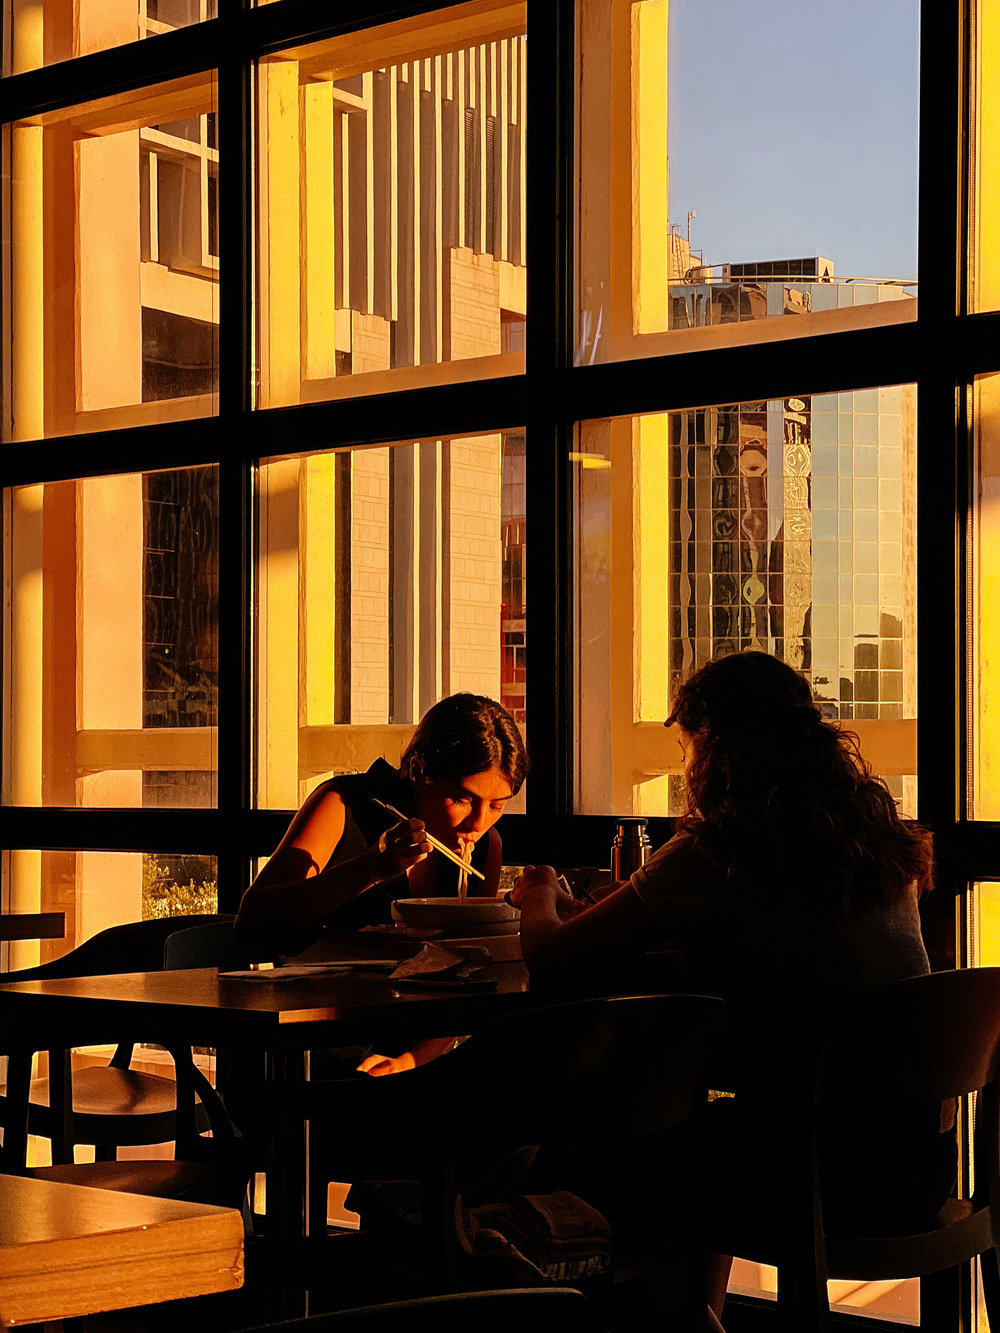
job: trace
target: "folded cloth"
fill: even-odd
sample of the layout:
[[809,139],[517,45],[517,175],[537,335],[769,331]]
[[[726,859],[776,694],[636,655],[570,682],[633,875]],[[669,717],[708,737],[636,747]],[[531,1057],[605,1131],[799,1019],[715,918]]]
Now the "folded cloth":
[[456,1210],[456,1228],[463,1253],[473,1261],[501,1261],[515,1278],[533,1285],[570,1282],[603,1277],[611,1265],[611,1227],[604,1216],[576,1195],[564,1190],[545,1195],[523,1195],[505,1203],[490,1203],[468,1210],[459,1198]]
[[467,978],[482,970],[483,966],[492,959],[489,951],[479,946],[457,946],[428,943],[423,945],[418,953],[400,963],[390,975],[390,981],[429,977],[448,977]]

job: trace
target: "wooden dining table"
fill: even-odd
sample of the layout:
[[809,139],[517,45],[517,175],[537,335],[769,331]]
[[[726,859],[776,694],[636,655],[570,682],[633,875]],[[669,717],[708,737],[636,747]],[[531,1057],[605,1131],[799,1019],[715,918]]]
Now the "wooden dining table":
[[[521,961],[488,964],[476,977],[488,986],[464,989],[409,988],[395,983],[386,970],[343,970],[291,981],[265,972],[252,979],[220,976],[214,968],[0,984],[0,1033],[29,1035],[33,1049],[65,1048],[133,1040],[175,1048],[178,1044],[259,1053],[266,1080],[300,1080],[306,1073],[308,1051],[364,1043],[401,1049],[418,1038],[465,1034],[492,1020],[545,1001],[529,991],[527,971]],[[306,1235],[307,1150],[304,1127],[274,1132],[266,1153],[268,1234],[292,1238]]]

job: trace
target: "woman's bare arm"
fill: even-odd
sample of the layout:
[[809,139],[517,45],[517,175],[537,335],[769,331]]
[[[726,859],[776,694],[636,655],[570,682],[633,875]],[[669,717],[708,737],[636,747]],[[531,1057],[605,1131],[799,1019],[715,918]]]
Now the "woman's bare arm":
[[640,954],[664,936],[663,928],[628,883],[623,883],[594,906],[587,906],[570,897],[561,887],[551,866],[528,867],[511,893],[511,900],[521,911],[520,933],[524,959],[533,980],[547,982],[585,975],[588,969],[600,967]]
[[430,845],[423,841],[423,822],[417,819],[399,823],[383,833],[378,842],[357,857],[324,870],[345,830],[347,809],[340,794],[326,784],[311,794],[296,814],[276,851],[244,894],[234,929],[237,939],[255,951],[281,952],[283,944],[300,940],[302,935],[337,908],[378,882],[396,877],[429,853]]

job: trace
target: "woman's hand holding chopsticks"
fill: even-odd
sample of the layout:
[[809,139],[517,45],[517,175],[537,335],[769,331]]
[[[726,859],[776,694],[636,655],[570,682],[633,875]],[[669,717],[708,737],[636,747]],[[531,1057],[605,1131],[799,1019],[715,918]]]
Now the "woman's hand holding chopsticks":
[[402,820],[385,831],[367,853],[374,883],[395,878],[426,857],[433,849],[427,840],[424,824],[420,819],[412,818],[407,820]]

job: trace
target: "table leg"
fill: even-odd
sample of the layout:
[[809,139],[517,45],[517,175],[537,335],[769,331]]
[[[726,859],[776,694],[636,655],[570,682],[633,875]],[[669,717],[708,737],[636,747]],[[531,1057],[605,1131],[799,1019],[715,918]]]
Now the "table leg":
[[7,1081],[5,1096],[7,1111],[4,1129],[4,1169],[12,1173],[22,1173],[26,1172],[28,1106],[29,1102],[32,1060],[32,1051],[8,1051]]
[[[307,1233],[308,1201],[308,1159],[306,1126],[302,1123],[278,1117],[268,1140],[265,1155],[266,1189],[266,1234],[270,1237],[288,1240],[303,1238]],[[272,1052],[266,1056],[265,1079],[275,1082],[300,1082],[306,1076],[307,1056],[300,1052]]]

